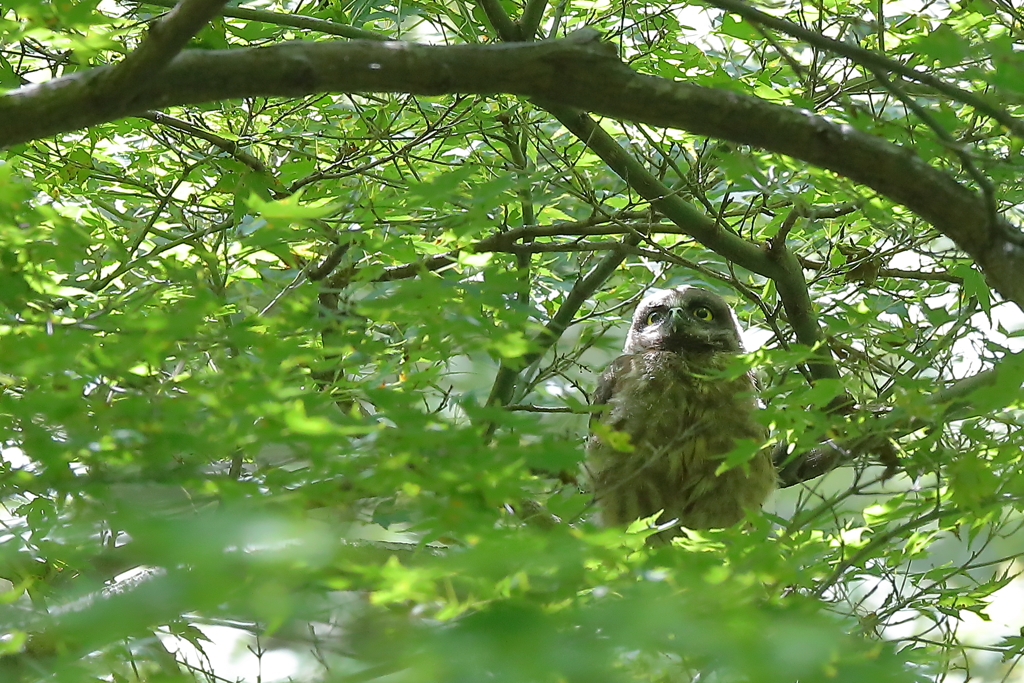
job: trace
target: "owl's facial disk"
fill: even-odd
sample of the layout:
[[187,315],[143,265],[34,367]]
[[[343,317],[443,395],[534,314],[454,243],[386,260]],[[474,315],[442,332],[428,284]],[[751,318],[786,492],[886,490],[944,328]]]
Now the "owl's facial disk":
[[657,350],[681,353],[707,353],[717,351],[738,353],[742,351],[737,324],[734,315],[729,307],[721,297],[701,289],[689,287],[672,290],[644,301],[636,311],[625,349],[625,353],[638,353],[648,350]]

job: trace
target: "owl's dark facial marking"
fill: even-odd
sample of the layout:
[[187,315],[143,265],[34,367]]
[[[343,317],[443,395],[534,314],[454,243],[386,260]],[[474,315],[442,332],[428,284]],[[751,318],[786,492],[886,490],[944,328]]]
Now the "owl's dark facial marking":
[[743,351],[737,322],[730,307],[720,296],[706,290],[688,286],[656,292],[642,301],[635,312],[624,350],[625,353],[640,353],[647,350],[657,350],[688,354],[706,353],[716,351],[739,353]]

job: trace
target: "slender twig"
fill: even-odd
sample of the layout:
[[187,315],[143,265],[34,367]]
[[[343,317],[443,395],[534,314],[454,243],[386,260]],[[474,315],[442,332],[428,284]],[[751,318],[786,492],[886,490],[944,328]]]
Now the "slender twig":
[[869,67],[876,80],[886,88],[934,132],[941,142],[957,156],[963,168],[978,186],[982,193],[989,215],[990,226],[995,226],[997,222],[997,206],[994,187],[990,179],[979,171],[974,164],[970,156],[961,143],[956,140],[931,114],[904,91],[899,84],[889,78],[882,70]]
[[[290,14],[261,10],[248,9],[236,7],[225,8],[220,12],[221,16],[257,21],[277,25],[310,30],[325,34],[355,39],[362,39],[383,41],[391,39],[383,34],[347,25],[297,14]],[[172,7],[177,4],[176,0],[130,0],[140,5],[153,5],[165,7]]]
[[963,514],[961,509],[954,507],[934,510],[926,514],[912,519],[887,532],[878,534],[849,558],[840,562],[829,577],[818,584],[812,594],[818,598],[823,597],[824,593],[838,581],[847,570],[869,556],[879,548],[905,533],[913,530],[932,522],[948,517]]
[[567,406],[545,406],[530,404],[510,404],[505,406],[505,409],[511,411],[518,411],[544,413],[561,413],[584,414],[589,414],[604,407],[591,408],[587,407],[575,408]]
[[158,111],[149,111],[139,115],[139,117],[189,134],[209,142],[257,172],[266,174],[268,170],[263,162],[251,154],[243,150],[237,141],[228,139],[191,123]]
[[478,0],[477,4],[484,12],[489,22],[496,32],[499,38],[504,42],[517,42],[521,40],[520,27],[513,22],[505,11],[498,0]]
[[146,262],[169,250],[186,243],[230,228],[234,225],[234,221],[228,220],[199,232],[190,234],[155,247],[144,255],[123,263],[109,275],[85,287],[87,291],[97,292],[103,289],[118,277],[142,263]]
[[861,47],[829,38],[819,32],[806,29],[794,23],[773,16],[752,7],[741,0],[702,0],[708,4],[740,15],[752,23],[759,23],[804,41],[816,47],[844,56],[861,65],[899,74],[906,78],[929,86],[956,101],[963,102],[997,121],[1018,136],[1024,137],[1024,122],[978,96],[940,79],[928,73],[920,71]]

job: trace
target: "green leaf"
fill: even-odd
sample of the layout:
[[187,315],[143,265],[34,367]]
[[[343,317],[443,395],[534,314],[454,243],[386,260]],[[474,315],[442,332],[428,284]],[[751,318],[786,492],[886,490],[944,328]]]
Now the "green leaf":
[[755,28],[738,16],[730,14],[724,14],[719,29],[721,33],[743,40],[756,40],[762,38]]
[[943,66],[951,66],[957,64],[969,55],[970,47],[969,41],[947,25],[943,24],[934,30],[926,34],[916,37],[911,44],[916,52],[929,56]]

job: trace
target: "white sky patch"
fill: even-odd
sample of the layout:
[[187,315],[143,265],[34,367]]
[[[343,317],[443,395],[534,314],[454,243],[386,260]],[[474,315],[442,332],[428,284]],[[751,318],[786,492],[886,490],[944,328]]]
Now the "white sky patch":
[[0,459],[7,463],[14,469],[21,469],[25,468],[31,464],[31,460],[27,457],[22,449],[12,446],[5,446],[0,449]]
[[674,9],[674,15],[681,25],[693,30],[692,31],[693,35],[702,37],[711,33],[713,27],[712,16],[706,8],[697,4],[689,4]]
[[257,657],[256,636],[240,629],[222,626],[194,624],[212,642],[204,643],[202,652],[187,641],[167,633],[157,633],[166,648],[192,667],[213,673],[221,679],[230,681],[271,683],[290,680],[307,680],[315,675],[316,669],[303,662],[296,652],[284,649],[265,650]]
[[741,330],[741,336],[744,347],[747,352],[752,352],[761,348],[772,339],[774,338],[774,334],[771,330],[764,328],[752,326],[746,329]]

